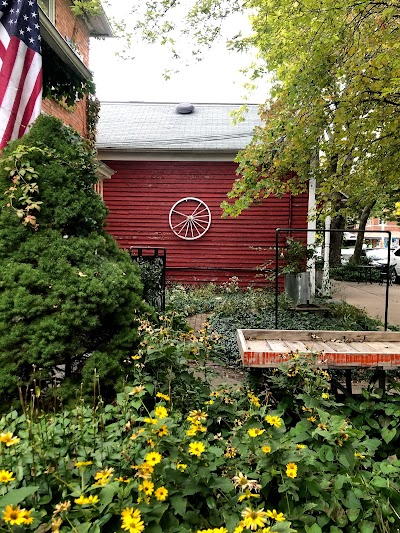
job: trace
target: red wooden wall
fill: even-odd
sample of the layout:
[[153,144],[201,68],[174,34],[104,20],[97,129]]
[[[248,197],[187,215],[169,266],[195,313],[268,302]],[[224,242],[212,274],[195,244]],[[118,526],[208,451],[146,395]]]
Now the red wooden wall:
[[[109,209],[107,230],[114,236],[121,247],[165,247],[167,251],[167,280],[185,283],[213,282],[218,283],[226,282],[233,276],[239,277],[241,285],[266,285],[257,268],[269,260],[270,268],[274,268],[275,228],[307,228],[307,195],[295,197],[271,198],[245,212],[237,218],[221,218],[222,212],[220,206],[235,179],[236,164],[223,162],[165,162],[143,161],[103,161],[117,172],[111,180],[104,180],[104,199]],[[204,236],[192,241],[184,240],[174,235],[169,226],[169,213],[172,206],[183,197],[195,197],[205,202],[211,211],[212,221],[210,228]]]

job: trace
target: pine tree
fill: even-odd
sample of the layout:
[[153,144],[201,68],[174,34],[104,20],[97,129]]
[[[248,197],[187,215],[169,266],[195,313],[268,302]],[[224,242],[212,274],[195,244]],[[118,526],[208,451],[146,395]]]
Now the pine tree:
[[93,188],[96,181],[96,161],[88,145],[76,132],[53,117],[41,116],[28,134],[5,149],[0,159],[0,285],[0,397],[3,402],[18,396],[17,385],[29,383],[35,370],[40,369],[49,381],[59,374],[72,389],[83,380],[84,386],[89,387],[95,367],[103,385],[103,391],[112,390],[122,373],[124,359],[129,356],[137,340],[136,314],[145,308],[141,295],[142,289],[138,270],[128,256],[103,229],[107,212],[105,205]]

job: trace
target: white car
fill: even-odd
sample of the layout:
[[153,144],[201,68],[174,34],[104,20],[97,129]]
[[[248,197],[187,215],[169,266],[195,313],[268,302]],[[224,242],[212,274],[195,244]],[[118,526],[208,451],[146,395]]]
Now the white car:
[[[384,265],[387,265],[388,259],[388,248],[376,248],[366,250],[366,256],[372,266],[381,267]],[[392,272],[392,282],[394,283],[400,279],[400,247],[395,250],[390,252],[390,266],[394,268]]]
[[[354,254],[355,247],[350,247],[346,248],[342,248],[341,251],[341,260],[342,264],[344,264],[348,263],[350,259]],[[361,256],[365,258],[366,246],[367,245],[363,245],[363,248],[361,252]]]

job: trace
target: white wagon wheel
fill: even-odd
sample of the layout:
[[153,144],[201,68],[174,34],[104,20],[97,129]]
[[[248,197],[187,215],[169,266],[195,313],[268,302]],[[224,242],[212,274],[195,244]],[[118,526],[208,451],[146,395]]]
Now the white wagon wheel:
[[169,214],[169,224],[171,229],[176,236],[185,240],[194,240],[203,236],[207,231],[211,224],[211,214],[209,208],[203,201],[193,197],[187,197],[180,200],[173,205]]

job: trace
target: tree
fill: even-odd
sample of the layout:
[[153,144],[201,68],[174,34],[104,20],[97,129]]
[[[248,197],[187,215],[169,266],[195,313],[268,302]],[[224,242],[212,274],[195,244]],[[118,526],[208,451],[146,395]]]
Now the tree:
[[[318,194],[320,204],[326,212],[346,214],[359,213],[367,206],[375,204],[375,212],[393,209],[400,196],[399,172],[400,118],[399,62],[398,2],[344,1],[339,3],[331,0],[300,2],[287,2],[279,0],[253,1],[250,6],[257,11],[253,17],[254,35],[252,39],[268,69],[274,73],[272,94],[262,109],[263,126],[258,129],[251,143],[238,157],[240,177],[235,183],[229,197],[235,200],[232,205],[225,204],[226,213],[236,215],[253,202],[270,194],[297,193],[306,190],[308,179],[315,176],[319,185]],[[345,208],[330,199],[339,193],[347,197]],[[310,169],[310,161],[315,153],[320,153],[320,165]]]
[[71,391],[76,394],[76,385],[83,381],[85,389],[92,388],[94,368],[103,383],[103,392],[111,391],[125,373],[123,360],[130,355],[137,338],[136,314],[145,308],[141,295],[141,285],[137,268],[127,253],[119,249],[114,240],[103,229],[107,211],[102,199],[92,188],[96,180],[96,162],[85,141],[73,130],[62,125],[60,120],[42,115],[35,123],[29,134],[8,146],[0,157],[0,191],[0,229],[0,395],[3,400],[18,397],[17,384],[29,384],[33,374],[40,369],[45,381],[65,376],[64,386],[72,383]]

